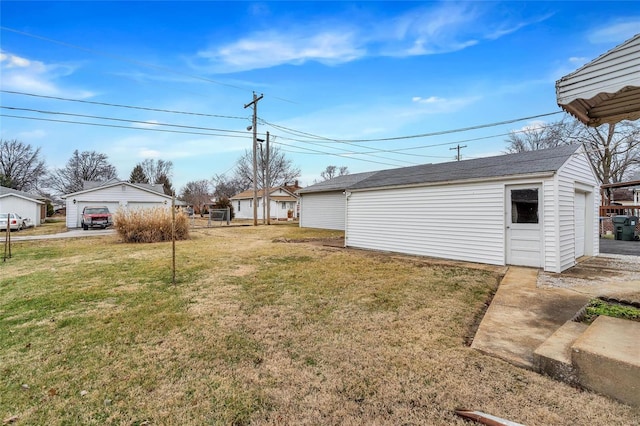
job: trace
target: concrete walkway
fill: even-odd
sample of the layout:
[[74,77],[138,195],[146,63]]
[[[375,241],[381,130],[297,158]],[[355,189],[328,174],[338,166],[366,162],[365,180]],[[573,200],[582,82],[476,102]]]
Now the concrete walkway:
[[11,235],[11,241],[14,242],[21,241],[44,240],[51,239],[70,238],[91,237],[96,236],[113,235],[117,232],[113,229],[92,229],[85,231],[81,229],[73,229],[68,231],[60,233],[50,234],[35,235],[25,236],[17,236]]
[[[633,256],[619,256],[605,257],[601,256],[587,259],[575,267],[560,274],[545,273],[533,268],[509,267],[475,335],[472,347],[482,352],[505,360],[515,365],[534,370],[533,352],[565,323],[571,319],[592,297],[607,296],[630,300],[637,300],[640,294],[640,283],[638,276],[640,269],[640,258]],[[539,280],[543,285],[538,286]]]
[[552,288],[537,288],[538,269],[519,267],[509,267],[476,333],[471,347],[482,352],[499,358],[521,367],[533,369],[533,352],[540,345],[587,303],[589,296],[566,289]]

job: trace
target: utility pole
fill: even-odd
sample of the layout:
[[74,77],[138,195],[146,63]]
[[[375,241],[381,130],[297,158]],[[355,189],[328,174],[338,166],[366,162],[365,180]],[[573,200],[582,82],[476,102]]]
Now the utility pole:
[[270,149],[269,145],[270,139],[270,135],[268,131],[266,133],[266,174],[266,185],[267,189],[266,196],[266,207],[267,225],[270,225],[270,171],[269,173],[270,167],[270,163],[269,165],[270,157]]
[[460,150],[467,147],[466,145],[462,146],[461,146],[459,144],[455,147],[450,148],[450,150],[457,150],[457,153],[456,160],[459,161],[461,160]]
[[260,144],[260,152],[261,166],[262,180],[263,194],[262,198],[263,206],[262,211],[263,219],[262,223],[265,224],[267,223],[266,214],[266,169],[265,160],[262,142],[264,142],[264,139],[257,139]]
[[253,139],[253,218],[254,226],[257,226],[257,157],[257,102],[263,98],[263,93],[258,97],[254,91],[253,93],[253,98],[252,102],[244,105],[245,109],[253,105],[253,117],[252,121]]

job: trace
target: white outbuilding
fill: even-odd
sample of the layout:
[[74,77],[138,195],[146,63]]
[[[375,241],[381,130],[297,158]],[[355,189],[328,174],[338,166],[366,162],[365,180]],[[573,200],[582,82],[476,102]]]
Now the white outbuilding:
[[345,230],[346,205],[345,198],[345,191],[351,186],[358,182],[371,176],[377,172],[364,172],[366,173],[350,174],[336,177],[304,188],[297,191],[300,198],[300,227],[315,228],[338,230]]
[[121,209],[139,209],[161,207],[170,208],[172,201],[172,197],[164,193],[162,184],[154,184],[132,183],[115,179],[104,182],[85,182],[83,190],[62,196],[66,204],[66,228],[79,228],[81,224],[81,217],[84,206],[106,206],[112,214]]
[[583,256],[594,256],[599,254],[598,227],[599,183],[582,145],[568,145],[557,148],[454,162],[423,165],[380,171],[346,188],[346,213],[345,246],[497,265],[514,265],[529,266],[559,273],[576,264],[576,260]]
[[24,218],[30,218],[35,226],[39,226],[46,217],[46,206],[44,201],[38,196],[26,192],[15,190],[11,188],[0,186],[0,213],[15,213]]

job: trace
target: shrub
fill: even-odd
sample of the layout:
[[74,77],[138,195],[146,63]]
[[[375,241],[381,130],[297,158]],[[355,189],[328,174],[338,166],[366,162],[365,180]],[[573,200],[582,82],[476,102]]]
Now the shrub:
[[[114,214],[114,227],[118,233],[125,242],[140,243],[146,243],[168,241],[172,240],[172,220],[171,209],[160,207],[151,209],[119,210]],[[175,236],[176,240],[184,240],[189,238],[189,227],[188,218],[183,212],[176,212],[175,219]]]

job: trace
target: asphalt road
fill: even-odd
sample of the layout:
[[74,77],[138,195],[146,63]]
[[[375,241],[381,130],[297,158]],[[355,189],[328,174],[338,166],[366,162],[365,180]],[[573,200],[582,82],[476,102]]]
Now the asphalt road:
[[600,240],[600,252],[603,253],[612,254],[629,255],[640,256],[640,241],[625,241],[602,238]]

